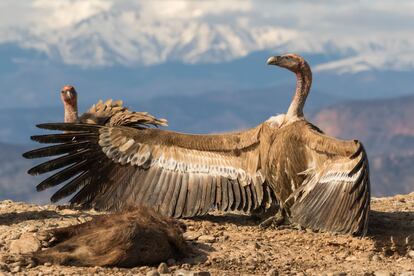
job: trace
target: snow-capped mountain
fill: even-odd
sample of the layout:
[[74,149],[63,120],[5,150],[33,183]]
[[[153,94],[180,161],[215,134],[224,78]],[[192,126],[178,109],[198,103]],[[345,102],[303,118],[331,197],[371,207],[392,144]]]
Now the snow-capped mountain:
[[170,61],[175,61],[193,64],[204,63],[217,63],[237,59],[259,50],[270,50],[276,52],[294,51],[313,54],[335,53],[339,58],[320,65],[315,69],[320,71],[353,72],[376,70],[410,70],[414,68],[414,42],[413,27],[414,5],[409,1],[399,1],[392,5],[387,1],[361,1],[353,3],[334,1],[327,3],[308,3],[304,1],[279,3],[267,1],[205,1],[201,2],[185,1],[105,1],[93,0],[89,1],[69,0],[60,1],[32,0],[25,5],[15,4],[7,8],[16,10],[21,20],[0,11],[0,43],[15,43],[22,47],[39,50],[52,59],[83,67],[98,67],[114,65],[141,66],[157,64]]
[[[186,63],[199,63],[228,61],[242,57],[252,52],[276,47],[284,44],[296,37],[296,31],[267,25],[254,26],[249,19],[238,18],[224,22],[199,16],[201,11],[192,16],[188,12],[187,2],[181,2],[185,5],[179,9],[181,3],[177,1],[178,8],[172,17],[168,9],[158,10],[149,2],[142,2],[138,5],[114,2],[98,5],[99,0],[94,7],[97,11],[87,13],[83,17],[77,17],[60,23],[59,16],[67,16],[61,10],[67,8],[69,13],[72,8],[83,4],[76,1],[67,1],[73,4],[68,6],[57,6],[49,1],[34,1],[34,9],[50,9],[49,19],[32,19],[39,24],[32,26],[25,25],[10,29],[3,28],[0,37],[0,41],[17,43],[26,48],[32,48],[43,51],[52,58],[61,59],[64,63],[79,65],[85,67],[104,66],[117,64],[128,65],[149,65],[162,63],[166,61],[180,61]],[[163,2],[169,7],[174,7],[173,2]]]

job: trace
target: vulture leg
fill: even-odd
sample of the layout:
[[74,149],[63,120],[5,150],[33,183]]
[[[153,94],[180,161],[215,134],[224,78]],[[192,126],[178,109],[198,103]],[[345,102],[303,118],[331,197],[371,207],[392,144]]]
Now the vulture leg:
[[271,216],[260,223],[259,226],[260,227],[263,229],[265,229],[274,226],[272,227],[277,227],[282,225],[285,224],[289,224],[288,216],[285,210],[280,208],[279,208],[277,212],[274,216]]

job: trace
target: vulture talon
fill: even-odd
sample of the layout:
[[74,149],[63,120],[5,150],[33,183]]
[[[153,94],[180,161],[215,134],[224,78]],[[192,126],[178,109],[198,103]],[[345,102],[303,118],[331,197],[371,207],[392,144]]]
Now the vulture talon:
[[262,222],[259,225],[260,228],[265,229],[272,227],[277,228],[287,223],[287,217],[284,211],[280,209],[279,209],[277,213],[273,216],[270,217],[266,219]]

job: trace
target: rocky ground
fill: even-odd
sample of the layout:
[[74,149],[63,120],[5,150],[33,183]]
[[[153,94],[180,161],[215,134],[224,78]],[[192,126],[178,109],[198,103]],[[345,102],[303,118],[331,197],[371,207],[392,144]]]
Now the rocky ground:
[[167,264],[162,264],[158,267],[139,267],[131,269],[91,267],[65,267],[48,264],[37,266],[20,262],[16,256],[47,247],[49,241],[42,233],[47,229],[82,223],[98,214],[93,211],[78,211],[52,205],[41,206],[9,201],[0,201],[0,274],[43,275],[170,275],[327,275],[414,275],[414,193],[386,198],[373,198],[368,237],[360,238],[294,229],[286,226],[279,229],[260,229],[256,220],[246,216],[214,214],[191,220],[182,220],[188,227],[185,237],[199,252],[198,256],[181,260],[168,260]]

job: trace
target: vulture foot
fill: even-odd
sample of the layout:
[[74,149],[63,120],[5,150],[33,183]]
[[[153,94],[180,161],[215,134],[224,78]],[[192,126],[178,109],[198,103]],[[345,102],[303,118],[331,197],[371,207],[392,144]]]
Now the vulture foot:
[[282,210],[284,209],[279,209],[277,213],[273,216],[266,219],[262,222],[259,225],[260,228],[264,229],[274,226],[272,227],[276,227],[280,226],[288,221],[286,215],[286,213]]

